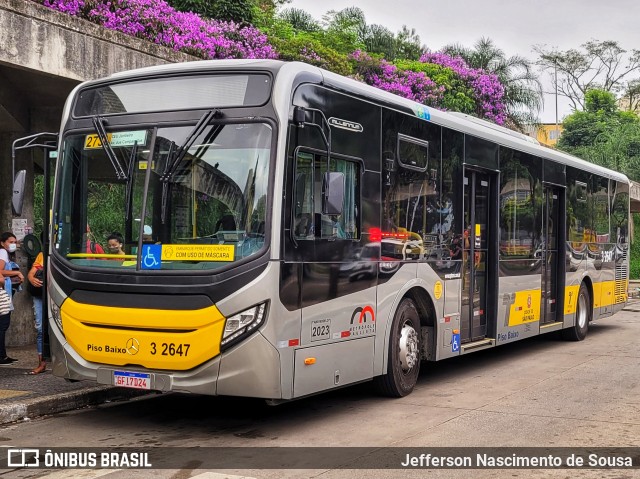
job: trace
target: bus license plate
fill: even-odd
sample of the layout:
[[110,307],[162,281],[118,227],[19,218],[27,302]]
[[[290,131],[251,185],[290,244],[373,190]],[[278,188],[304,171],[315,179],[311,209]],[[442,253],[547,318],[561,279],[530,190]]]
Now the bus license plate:
[[113,383],[115,386],[148,390],[151,388],[150,381],[150,374],[122,371],[113,371]]

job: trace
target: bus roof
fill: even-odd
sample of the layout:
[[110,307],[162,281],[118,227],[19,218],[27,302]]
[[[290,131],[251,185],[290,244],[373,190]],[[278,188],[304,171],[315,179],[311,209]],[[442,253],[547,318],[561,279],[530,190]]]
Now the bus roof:
[[357,81],[314,66],[299,62],[285,62],[278,60],[268,60],[251,59],[247,60],[206,60],[182,63],[175,63],[142,68],[113,74],[107,79],[118,79],[133,78],[157,74],[197,72],[234,68],[239,70],[252,69],[263,69],[281,73],[292,80],[297,73],[308,72],[320,75],[325,85],[347,93],[353,94],[390,106],[395,105],[414,112],[418,116],[445,127],[489,140],[498,144],[563,164],[584,170],[622,182],[629,183],[629,179],[623,174],[600,166],[563,152],[542,146],[535,140],[529,138],[522,134],[483,120],[467,115],[441,111],[376,88]]

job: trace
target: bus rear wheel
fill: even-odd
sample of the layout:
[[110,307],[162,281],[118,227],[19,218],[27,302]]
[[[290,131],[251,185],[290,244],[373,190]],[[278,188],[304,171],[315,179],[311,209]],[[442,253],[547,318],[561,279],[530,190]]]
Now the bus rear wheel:
[[405,298],[401,302],[395,314],[390,335],[387,368],[386,374],[375,378],[374,383],[379,392],[390,397],[403,397],[411,393],[417,383],[420,367],[420,348],[421,344],[419,315],[415,304],[413,300]]
[[592,316],[591,304],[589,291],[586,285],[582,283],[579,290],[577,301],[575,324],[570,328],[562,330],[563,339],[573,341],[580,341],[585,339]]

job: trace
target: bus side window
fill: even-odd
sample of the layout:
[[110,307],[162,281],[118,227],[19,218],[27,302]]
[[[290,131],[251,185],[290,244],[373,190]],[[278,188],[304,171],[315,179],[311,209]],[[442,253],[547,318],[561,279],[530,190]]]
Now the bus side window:
[[296,161],[293,206],[293,234],[296,239],[357,239],[359,235],[359,219],[358,214],[360,197],[359,186],[361,168],[358,162],[331,157],[331,171],[336,171],[344,174],[345,182],[345,191],[342,215],[322,215],[322,186],[323,176],[327,168],[327,157],[313,155],[309,153],[299,152]]

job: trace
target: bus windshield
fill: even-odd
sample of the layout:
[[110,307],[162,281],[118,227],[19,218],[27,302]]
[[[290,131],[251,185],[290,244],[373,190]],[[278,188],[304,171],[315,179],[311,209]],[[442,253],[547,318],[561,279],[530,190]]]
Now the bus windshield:
[[[64,137],[57,186],[58,201],[54,208],[54,250],[76,265],[105,268],[162,269],[216,269],[254,255],[264,247],[272,128],[264,123],[218,123],[200,127],[182,126],[151,128],[131,128],[107,133],[108,148],[104,148],[95,129]],[[140,261],[145,250],[150,255],[153,250],[153,261]]]

